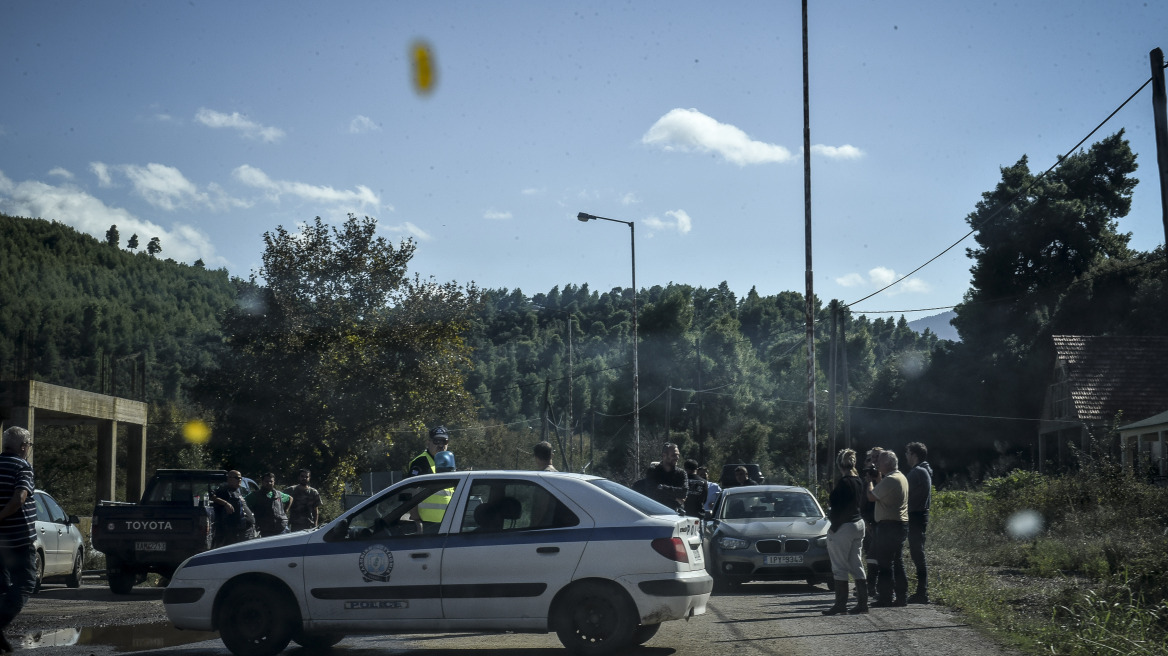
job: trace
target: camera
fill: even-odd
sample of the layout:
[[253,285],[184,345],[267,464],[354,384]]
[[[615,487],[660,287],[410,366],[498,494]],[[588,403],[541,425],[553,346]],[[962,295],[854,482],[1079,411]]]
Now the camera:
[[870,479],[875,479],[880,477],[878,469],[874,466],[867,466],[863,471],[864,475]]

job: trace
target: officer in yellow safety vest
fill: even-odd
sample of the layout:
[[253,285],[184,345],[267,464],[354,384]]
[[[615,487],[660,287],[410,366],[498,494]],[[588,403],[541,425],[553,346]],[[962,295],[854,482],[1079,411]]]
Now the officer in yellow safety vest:
[[[429,442],[426,450],[412,460],[408,469],[408,475],[413,476],[454,470],[453,454],[448,452],[449,435],[445,426],[438,426],[429,431]],[[436,527],[441,522],[452,496],[453,488],[437,492],[424,500],[417,508],[414,518],[423,524],[430,524]],[[441,463],[436,462],[437,456]]]

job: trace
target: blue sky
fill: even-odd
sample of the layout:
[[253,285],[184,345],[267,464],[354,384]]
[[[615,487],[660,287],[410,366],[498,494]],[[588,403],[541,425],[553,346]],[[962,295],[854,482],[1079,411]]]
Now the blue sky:
[[[160,237],[164,257],[222,267],[243,278],[259,267],[263,232],[321,217],[337,223],[349,212],[376,217],[386,238],[417,240],[412,270],[425,276],[534,293],[571,283],[602,291],[630,284],[628,229],[618,224],[576,221],[578,211],[636,223],[637,286],[685,283],[712,288],[725,280],[737,294],[804,291],[803,107],[800,2],[216,2],[16,2],[6,3],[0,29],[0,212],[57,220],[100,238],[116,223],[123,239]],[[1026,153],[1037,173],[1074,145],[1150,77],[1149,50],[1168,47],[1168,2],[814,2],[809,9],[814,286],[819,298],[854,302],[927,261],[969,231],[963,219],[1008,166]],[[1132,214],[1119,225],[1140,251],[1163,243],[1149,85],[1091,140],[1125,129],[1140,163]],[[952,306],[968,288],[971,238],[901,284],[853,308],[869,313]],[[421,94],[414,83],[412,46],[426,43],[437,73],[435,87]],[[910,321],[938,311],[906,312]]]

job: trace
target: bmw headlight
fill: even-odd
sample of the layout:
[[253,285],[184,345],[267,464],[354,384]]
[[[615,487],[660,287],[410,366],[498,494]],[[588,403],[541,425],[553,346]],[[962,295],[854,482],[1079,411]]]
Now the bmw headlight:
[[827,536],[826,535],[815,538],[814,543],[817,547],[821,547],[826,548],[827,544]]
[[747,548],[749,543],[745,540],[738,538],[723,536],[718,538],[717,542],[720,547],[730,550],[743,549]]

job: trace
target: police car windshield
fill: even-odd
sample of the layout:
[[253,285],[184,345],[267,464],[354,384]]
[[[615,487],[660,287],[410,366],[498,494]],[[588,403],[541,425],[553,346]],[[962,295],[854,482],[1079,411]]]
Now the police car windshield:
[[677,515],[676,511],[627,487],[613,481],[605,479],[595,479],[590,482],[647,515]]

